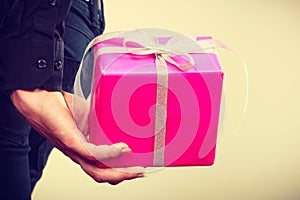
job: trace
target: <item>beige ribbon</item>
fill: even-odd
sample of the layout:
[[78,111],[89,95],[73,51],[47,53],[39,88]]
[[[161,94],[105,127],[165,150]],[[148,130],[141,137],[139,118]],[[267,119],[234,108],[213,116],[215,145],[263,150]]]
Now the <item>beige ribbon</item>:
[[[96,37],[87,47],[85,53],[94,45],[105,40],[116,38],[124,38],[123,46],[117,47],[111,47],[107,46],[99,48],[95,54],[95,59],[100,55],[110,53],[129,53],[137,55],[155,55],[155,59],[157,75],[156,102],[155,129],[153,166],[164,166],[164,160],[165,142],[166,132],[167,110],[168,88],[168,71],[167,62],[177,67],[180,71],[186,71],[195,65],[194,60],[190,54],[193,53],[216,53],[216,47],[214,44],[212,39],[197,42],[188,37],[172,31],[157,29],[139,29],[134,31],[124,32],[119,32],[111,33]],[[74,88],[76,95],[76,93],[83,97],[82,91],[80,87],[80,74],[83,62],[82,62],[75,81],[75,86],[79,86]],[[178,64],[171,56],[181,56],[188,62],[185,64]],[[165,44],[158,43],[158,38],[162,38],[167,36],[168,40]],[[140,45],[142,47],[131,47],[126,44],[130,41]]]

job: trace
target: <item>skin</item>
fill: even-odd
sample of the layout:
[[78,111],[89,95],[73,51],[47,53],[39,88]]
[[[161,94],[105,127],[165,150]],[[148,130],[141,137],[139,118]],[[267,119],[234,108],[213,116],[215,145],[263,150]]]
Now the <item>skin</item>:
[[[73,99],[78,97],[66,92],[50,91],[39,89],[33,90],[15,90],[11,92],[11,98],[13,103],[17,109],[36,130],[50,141],[52,145],[61,151],[75,162],[80,165],[84,172],[94,179],[96,182],[103,183],[107,182],[114,185],[126,180],[144,177],[144,167],[134,167],[121,169],[103,168],[96,167],[96,161],[110,158],[122,155],[124,153],[131,151],[127,144],[123,143],[119,143],[108,146],[104,145],[96,146],[91,143],[89,143],[86,137],[87,123],[83,123],[87,121],[86,109],[89,109],[84,104],[74,103]],[[76,123],[74,112],[76,112],[76,116],[80,116],[80,122]]]

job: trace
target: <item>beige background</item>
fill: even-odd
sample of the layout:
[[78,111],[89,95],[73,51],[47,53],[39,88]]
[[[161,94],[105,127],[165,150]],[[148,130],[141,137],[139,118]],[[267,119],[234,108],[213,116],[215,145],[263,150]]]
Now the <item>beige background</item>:
[[246,60],[249,72],[249,100],[248,109],[238,132],[236,132],[237,124],[240,118],[245,94],[245,78],[241,63],[235,55],[220,49],[220,58],[225,72],[226,96],[226,115],[225,126],[218,143],[216,162],[213,167],[203,167],[175,169],[167,169],[151,174],[146,178],[123,183],[117,186],[111,186],[107,184],[98,184],[82,172],[80,168],[56,150],[52,152],[42,180],[38,184],[33,195],[34,200],[70,199],[75,200],[117,199],[128,200],[178,200],[182,199],[195,200],[201,199],[208,200],[293,200],[300,199],[300,122],[299,118],[300,108],[300,86],[298,78],[300,73],[300,0],[187,0],[183,1],[165,0],[106,0],[105,5],[107,26],[105,31],[126,30],[142,27],[153,27],[166,28],[185,33],[192,33],[200,35],[211,35],[226,42],[236,49]]

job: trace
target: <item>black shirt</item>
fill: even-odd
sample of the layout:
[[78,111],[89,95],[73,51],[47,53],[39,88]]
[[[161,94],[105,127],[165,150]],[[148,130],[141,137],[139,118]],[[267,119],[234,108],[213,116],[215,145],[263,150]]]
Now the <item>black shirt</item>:
[[62,84],[62,75],[63,55],[64,49],[63,44],[64,20],[73,0],[1,0],[0,3],[0,89],[12,90],[15,89],[23,89],[44,88],[48,90],[61,90]]

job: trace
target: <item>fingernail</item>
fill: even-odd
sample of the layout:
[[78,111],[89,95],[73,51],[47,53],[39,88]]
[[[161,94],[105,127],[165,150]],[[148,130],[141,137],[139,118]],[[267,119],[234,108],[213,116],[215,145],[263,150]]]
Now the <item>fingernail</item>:
[[123,153],[129,152],[133,151],[128,147],[124,147],[122,148],[121,149],[122,154]]
[[121,150],[122,153],[129,152],[131,152],[131,150],[128,146],[127,144],[120,142],[121,143],[116,143],[111,146],[113,146]]

